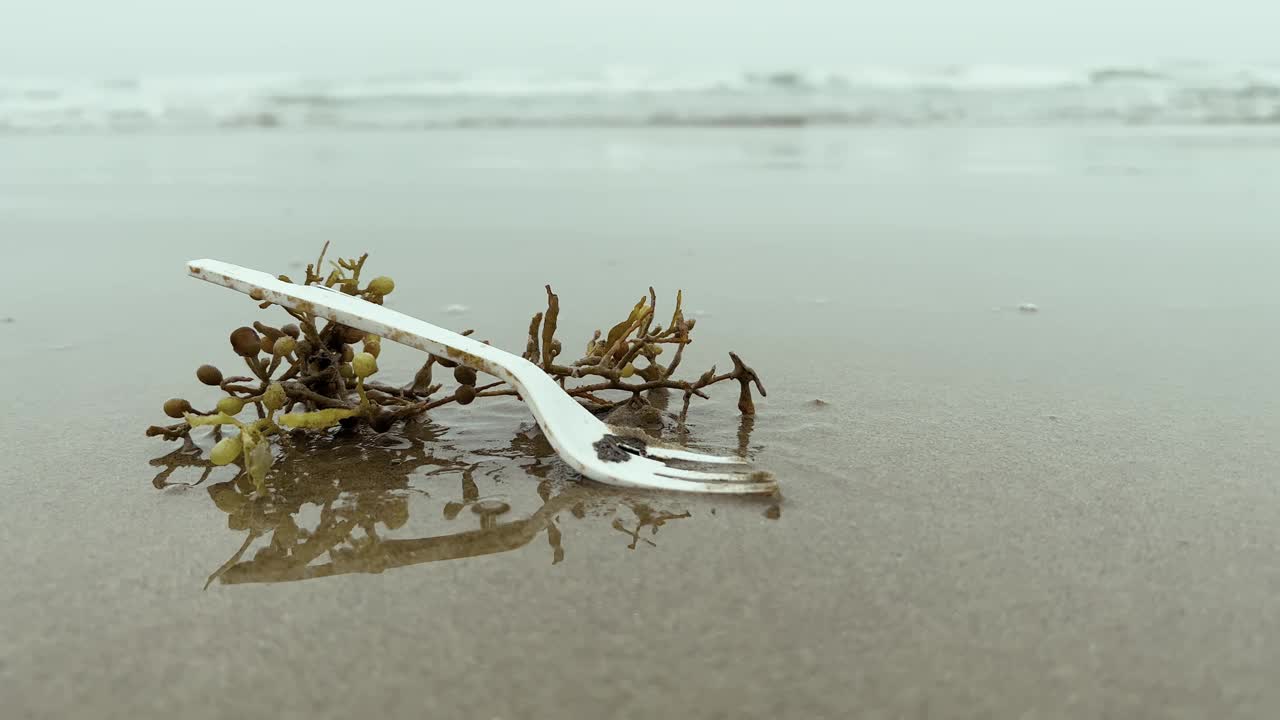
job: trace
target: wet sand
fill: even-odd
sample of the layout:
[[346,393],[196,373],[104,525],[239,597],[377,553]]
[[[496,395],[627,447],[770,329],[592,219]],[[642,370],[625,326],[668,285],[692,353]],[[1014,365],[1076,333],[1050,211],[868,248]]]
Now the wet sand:
[[[10,411],[1,415],[0,692],[8,717],[652,717],[1274,717],[1280,704],[1274,677],[1280,657],[1280,386],[1277,382],[1280,134],[1272,130],[1117,131],[567,131],[383,134],[0,138],[0,237],[10,264],[0,291],[0,387]],[[561,337],[574,342],[622,315],[651,283],[666,303],[680,287],[700,321],[686,367],[697,372],[737,351],[761,373],[769,390],[753,423],[738,420],[731,387],[692,408],[687,441],[704,448],[746,449],[783,480],[781,502],[624,493],[579,483],[554,460],[514,401],[433,413],[426,425],[380,438],[295,449],[272,508],[239,503],[222,468],[203,480],[177,446],[141,437],[169,396],[208,400],[192,373],[203,362],[231,363],[225,332],[260,314],[244,297],[184,278],[182,261],[204,255],[294,273],[328,240],[398,279],[393,306],[517,349],[550,281],[562,299]],[[407,378],[414,354],[388,348],[383,371]],[[473,512],[478,499],[502,499],[512,510],[496,517]]]

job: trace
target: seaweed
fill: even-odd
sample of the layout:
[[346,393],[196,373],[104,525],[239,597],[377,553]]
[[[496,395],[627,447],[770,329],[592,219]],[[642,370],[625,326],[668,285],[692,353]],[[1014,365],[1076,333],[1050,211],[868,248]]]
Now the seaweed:
[[[269,446],[290,434],[368,427],[378,434],[447,404],[468,405],[480,399],[519,396],[516,390],[501,381],[480,383],[479,372],[456,357],[429,356],[409,382],[398,385],[376,379],[382,338],[302,311],[281,307],[293,321],[279,326],[257,321],[230,332],[229,343],[249,374],[233,376],[210,364],[199,366],[196,379],[225,393],[212,409],[199,410],[183,397],[164,402],[164,413],[179,422],[148,427],[146,435],[189,444],[192,429],[209,425],[220,439],[208,456],[213,465],[239,464],[261,493],[275,456]],[[556,379],[566,392],[592,411],[603,414],[620,407],[647,407],[653,391],[676,391],[684,396],[678,419],[685,421],[693,397],[707,398],[706,388],[729,380],[739,383],[738,409],[745,417],[754,415],[753,387],[762,397],[767,394],[758,374],[731,351],[732,370],[718,374],[714,366],[692,380],[676,377],[686,349],[692,342],[696,319],[683,316],[683,291],[677,293],[669,323],[656,324],[657,296],[652,286],[608,332],[596,330],[578,359],[563,361],[565,346],[557,336],[561,308],[559,295],[546,285],[547,307],[531,317],[523,356]],[[315,263],[307,265],[301,284],[323,286],[379,304],[395,291],[395,282],[385,275],[363,280],[368,254],[326,263],[327,242]],[[435,381],[437,367],[452,370],[452,390]],[[262,310],[274,305],[260,296],[253,297]],[[282,281],[296,282],[283,274]]]

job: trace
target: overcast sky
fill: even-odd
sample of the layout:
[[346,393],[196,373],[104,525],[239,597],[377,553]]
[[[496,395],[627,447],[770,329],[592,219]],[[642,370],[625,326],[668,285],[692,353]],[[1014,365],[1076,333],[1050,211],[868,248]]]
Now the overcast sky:
[[1280,61],[1280,0],[817,0],[452,0],[25,0],[0,0],[0,74],[100,76],[269,72],[352,73],[525,67],[579,70],[608,64],[665,67],[730,67],[775,68],[869,64],[1014,63],[1047,65],[1173,59]]

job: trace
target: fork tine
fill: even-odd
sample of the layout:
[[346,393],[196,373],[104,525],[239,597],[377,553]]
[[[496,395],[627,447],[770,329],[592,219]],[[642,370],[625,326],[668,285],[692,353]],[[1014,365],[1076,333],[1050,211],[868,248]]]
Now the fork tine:
[[679,468],[667,467],[655,471],[655,474],[665,477],[708,482],[737,483],[760,482],[773,482],[773,475],[765,471],[739,472],[709,472]]
[[644,452],[647,457],[665,460],[677,460],[708,464],[718,464],[749,465],[751,461],[747,458],[732,456],[723,456],[707,455],[690,451],[654,445],[649,445]]
[[656,460],[636,456],[630,461],[622,463],[614,471],[622,484],[638,487],[692,492],[745,495],[749,494],[768,495],[778,492],[777,480],[770,473],[764,472],[717,474],[669,467]]
[[644,483],[635,486],[645,489],[654,489],[700,493],[746,495],[768,495],[777,492],[778,486],[775,480],[742,483],[736,482],[708,482],[670,477],[659,474],[651,474],[645,478]]

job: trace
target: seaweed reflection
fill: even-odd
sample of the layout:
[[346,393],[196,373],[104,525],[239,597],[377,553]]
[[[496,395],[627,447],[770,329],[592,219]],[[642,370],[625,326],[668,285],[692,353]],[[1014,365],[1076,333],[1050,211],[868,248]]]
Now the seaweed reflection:
[[[506,448],[463,448],[443,439],[444,427],[416,423],[399,432],[357,439],[301,438],[284,448],[277,466],[290,468],[288,479],[275,478],[265,496],[253,497],[254,484],[243,476],[209,485],[207,491],[215,506],[227,515],[228,528],[245,534],[237,550],[210,575],[206,587],[216,581],[225,584],[283,582],[354,573],[378,573],[398,567],[503,553],[525,547],[542,537],[553,565],[566,559],[563,528],[574,521],[599,522],[623,534],[627,550],[654,545],[658,531],[668,523],[693,517],[676,503],[689,499],[626,492],[582,482],[555,459],[554,451],[536,429],[516,435]],[[157,487],[200,484],[222,470],[209,467],[196,446],[189,445],[151,462],[159,471],[152,483]],[[181,483],[173,478],[194,474],[195,482]]]

